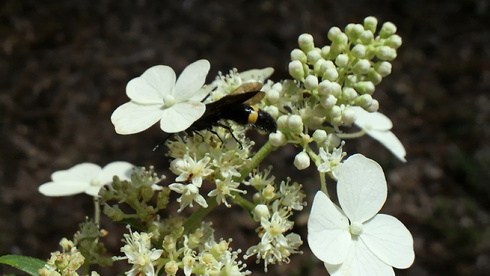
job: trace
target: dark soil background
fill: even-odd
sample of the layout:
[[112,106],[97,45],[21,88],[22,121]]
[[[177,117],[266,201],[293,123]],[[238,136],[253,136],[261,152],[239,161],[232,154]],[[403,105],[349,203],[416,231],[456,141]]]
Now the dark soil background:
[[[397,271],[398,275],[488,275],[490,268],[490,57],[490,17],[488,0],[456,1],[395,1],[381,0],[361,1],[304,0],[278,1],[146,1],[142,0],[60,1],[1,0],[0,8],[0,254],[21,254],[46,259],[51,251],[59,250],[58,242],[62,236],[71,237],[86,215],[91,215],[93,208],[91,199],[84,195],[62,198],[47,198],[37,193],[37,187],[50,179],[50,173],[86,161],[104,165],[115,160],[124,160],[140,165],[154,164],[160,173],[169,165],[162,153],[154,153],[150,150],[162,139],[162,134],[157,127],[143,133],[127,136],[116,135],[109,118],[115,108],[126,101],[125,84],[155,64],[167,64],[179,72],[188,64],[200,58],[209,59],[212,65],[209,81],[218,73],[236,67],[240,71],[271,66],[275,68],[274,80],[286,79],[289,53],[297,44],[297,36],[305,32],[312,33],[318,46],[327,43],[326,35],[329,27],[361,22],[368,15],[377,16],[380,22],[393,21],[404,42],[393,65],[393,73],[378,86],[375,96],[381,103],[381,111],[394,121],[394,131],[406,146],[408,163],[400,163],[384,148],[368,137],[348,143],[349,154],[360,152],[382,164],[389,182],[389,198],[382,212],[397,216],[411,231],[415,240],[416,261],[409,270]],[[233,233],[235,249],[257,242],[253,225],[242,223],[243,211],[224,208],[219,216],[227,216],[227,221],[211,218],[219,230],[216,235],[228,238]],[[327,275],[321,263],[311,256],[306,243],[302,248],[305,253],[293,257],[290,265],[272,266],[270,275]],[[296,149],[288,147],[275,153],[275,172],[279,179],[285,179],[281,172],[296,172],[291,177],[308,187],[310,201],[319,183],[312,173],[291,169]],[[306,211],[298,217],[298,232],[305,234]],[[116,254],[120,245],[118,238],[109,238],[106,243]],[[112,233],[124,231],[124,226],[103,225]],[[259,145],[265,137],[253,134]],[[250,268],[260,272],[261,265],[255,267],[252,262]],[[14,271],[1,266],[0,273]],[[116,274],[102,270],[103,275]]]

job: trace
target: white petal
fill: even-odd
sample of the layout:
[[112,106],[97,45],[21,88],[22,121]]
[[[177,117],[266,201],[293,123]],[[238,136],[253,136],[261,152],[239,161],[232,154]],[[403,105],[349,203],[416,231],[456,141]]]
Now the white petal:
[[311,211],[308,222],[308,244],[315,256],[324,262],[332,264],[337,264],[342,263],[345,259],[351,244],[351,236],[348,229],[349,225],[347,218],[342,214],[333,203],[323,192],[320,191],[316,193],[311,209]]
[[360,154],[355,154],[348,158],[340,167],[337,171],[338,180],[337,185],[337,191],[340,205],[351,222],[363,222],[371,218],[380,210],[387,198],[387,186],[385,177],[381,166],[373,160],[367,158]]
[[121,161],[115,161],[117,162],[112,162],[108,164],[103,168],[101,173],[98,175],[97,180],[98,181],[104,184],[107,184],[112,182],[113,178],[113,176],[117,175],[118,176],[120,180],[130,180],[133,169],[135,166],[130,163]]
[[68,196],[83,193],[87,188],[90,185],[89,182],[81,181],[62,181],[60,182],[49,182],[41,185],[38,189],[40,193],[46,196],[51,196],[55,197],[60,196]]
[[181,102],[185,101],[189,99],[201,89],[205,82],[206,77],[210,68],[210,63],[206,60],[202,59],[195,62],[187,66],[181,74],[178,79],[174,89],[173,94],[177,102]]
[[100,173],[102,169],[98,165],[90,163],[81,163],[69,169],[55,172],[50,176],[54,182],[85,182],[89,183]]
[[175,133],[186,130],[188,128],[197,120],[204,114],[206,108],[204,104],[199,102],[186,102],[182,103],[178,103],[169,108],[165,110],[162,116],[161,125],[162,130],[168,133]]
[[345,262],[339,265],[333,265],[325,263],[325,267],[331,276],[375,276],[394,276],[395,274],[393,268],[382,261],[373,254],[366,246],[363,242],[358,240],[359,241],[354,242],[348,254]]
[[390,131],[380,131],[372,130],[370,131],[366,131],[366,133],[379,142],[394,154],[397,158],[403,162],[406,162],[405,155],[406,157],[406,151],[403,145],[397,137]]
[[396,268],[400,268],[402,269],[411,266],[414,260],[413,237],[407,228],[396,218],[392,216],[382,214],[378,214],[372,219],[366,222],[363,228],[363,232],[360,236],[370,250],[379,258],[386,263]]
[[175,73],[171,67],[162,65],[157,65],[148,69],[140,76],[129,81],[126,88],[126,92],[129,98],[133,101],[142,104],[163,104],[163,99],[165,95],[171,95],[175,85]]
[[380,130],[390,130],[393,126],[392,122],[388,117],[381,113],[377,112],[369,112],[360,107],[356,106],[350,107],[354,110],[357,116],[357,121],[356,119],[355,124],[363,129],[366,128]]
[[112,114],[111,119],[112,123],[114,124],[116,133],[125,135],[137,133],[147,129],[158,121],[162,118],[163,111],[160,106],[156,105],[139,105],[132,102],[128,102],[118,107]]
[[263,83],[273,74],[274,70],[271,66],[266,68],[260,69],[253,69],[249,70],[239,73],[239,76],[243,82],[250,81],[259,81]]

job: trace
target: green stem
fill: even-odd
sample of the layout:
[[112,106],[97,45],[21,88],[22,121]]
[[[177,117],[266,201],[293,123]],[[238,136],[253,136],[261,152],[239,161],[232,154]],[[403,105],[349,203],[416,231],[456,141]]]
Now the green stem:
[[208,198],[207,201],[208,207],[206,208],[201,207],[195,212],[185,221],[183,225],[184,229],[184,233],[187,234],[193,231],[200,226],[201,223],[204,217],[208,214],[217,206],[217,202],[215,197],[211,197],[213,198]]
[[244,167],[240,172],[241,176],[239,180],[239,182],[243,181],[249,174],[254,168],[258,167],[261,162],[276,148],[268,142],[270,141],[267,141],[260,149],[252,158],[248,166]]

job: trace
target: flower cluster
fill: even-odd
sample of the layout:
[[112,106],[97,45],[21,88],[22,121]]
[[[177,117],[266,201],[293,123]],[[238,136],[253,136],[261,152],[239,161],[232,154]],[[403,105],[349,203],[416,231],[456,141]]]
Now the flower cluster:
[[[391,131],[393,123],[385,116],[377,111],[380,103],[372,97],[376,86],[391,73],[391,63],[401,42],[393,23],[386,22],[377,31],[377,19],[368,16],[362,24],[349,24],[343,31],[335,26],[328,31],[329,45],[317,46],[310,34],[299,35],[299,47],[291,52],[289,66],[291,79],[275,82],[269,79],[273,72],[273,68],[255,69],[239,73],[235,68],[227,74],[219,73],[215,80],[205,86],[205,80],[211,64],[206,60],[199,60],[186,67],[177,79],[174,70],[164,65],[153,66],[127,84],[126,93],[130,100],[116,109],[110,118],[118,134],[140,133],[160,121],[160,129],[171,135],[166,137],[167,155],[171,160],[170,169],[175,176],[169,183],[162,183],[166,176],[158,176],[153,169],[138,168],[126,162],[113,162],[102,168],[94,164],[84,163],[67,170],[52,173],[52,182],[41,185],[38,191],[49,196],[63,196],[86,192],[97,200],[95,220],[82,225],[73,245],[64,247],[68,253],[56,253],[40,273],[74,271],[82,265],[102,264],[104,248],[99,241],[105,232],[99,229],[99,208],[114,221],[122,221],[128,225],[129,233],[124,235],[121,251],[124,255],[110,260],[126,260],[131,267],[126,275],[247,275],[251,273],[240,259],[255,257],[258,263],[263,262],[265,272],[270,264],[289,263],[292,254],[298,254],[303,243],[301,236],[293,232],[293,214],[303,210],[306,205],[304,186],[288,178],[279,182],[273,174],[273,166],[260,170],[259,165],[276,149],[291,144],[299,148],[292,164],[300,171],[314,165],[320,178],[320,187],[314,199],[308,223],[308,244],[312,251],[324,264],[330,275],[393,275],[393,268],[408,268],[414,260],[413,239],[407,228],[396,218],[378,213],[387,198],[387,185],[382,169],[376,162],[358,154],[346,158],[345,146],[346,140],[367,134],[385,146],[401,161],[405,161],[405,148]],[[215,229],[203,219],[215,207],[222,204],[227,207],[234,205],[242,207],[256,223],[257,243],[244,250],[231,248],[232,239],[215,238]],[[252,141],[246,135],[247,125],[254,125],[260,110],[268,115],[274,128],[257,128],[269,133],[268,141],[255,153]],[[223,116],[224,112],[209,110],[213,103],[226,104],[232,103],[250,117],[237,119]],[[193,213],[187,217],[178,217],[163,213],[170,201],[171,193],[175,193],[179,216],[192,207]],[[331,200],[327,188],[327,177],[337,183],[339,207]],[[349,131],[354,125],[361,130]]]

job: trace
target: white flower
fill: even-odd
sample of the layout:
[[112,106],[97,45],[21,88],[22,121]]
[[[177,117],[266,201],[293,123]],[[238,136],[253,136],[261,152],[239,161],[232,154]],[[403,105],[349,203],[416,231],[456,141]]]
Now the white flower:
[[236,188],[241,184],[232,180],[232,175],[228,175],[224,180],[218,179],[216,179],[216,189],[214,189],[208,193],[208,197],[216,197],[216,200],[218,204],[224,203],[226,207],[230,208],[232,206],[227,202],[226,197],[230,197],[232,198],[236,197],[231,193],[233,192],[246,194],[246,191]]
[[92,196],[97,196],[101,188],[105,185],[112,183],[113,176],[118,176],[120,180],[130,180],[131,175],[135,166],[127,162],[118,161],[107,164],[104,168],[92,163],[85,163],[79,164],[69,169],[55,172],[51,176],[52,182],[42,184],[39,188],[39,192],[47,196],[67,196],[81,193],[85,193]]
[[325,263],[325,267],[331,275],[394,275],[393,267],[401,269],[409,267],[414,261],[413,239],[407,228],[397,219],[391,216],[377,213],[383,205],[387,197],[387,186],[383,171],[377,163],[359,154],[356,154],[347,159],[337,171],[338,178],[337,189],[341,210],[321,191],[317,192],[313,202],[308,224],[308,243],[315,256]]
[[171,169],[174,173],[179,175],[176,179],[176,181],[183,182],[192,182],[196,187],[200,188],[202,184],[203,178],[209,175],[215,171],[207,167],[211,159],[210,157],[206,156],[198,161],[192,158],[188,155],[184,155],[183,159],[174,159],[171,163]]
[[176,201],[180,203],[180,207],[177,212],[181,212],[184,208],[188,206],[193,207],[193,201],[197,202],[200,205],[207,209],[208,205],[204,197],[199,194],[199,188],[193,184],[189,184],[185,185],[180,183],[174,183],[169,185],[169,189],[182,195]]
[[130,234],[124,234],[126,244],[121,248],[121,252],[123,252],[128,260],[128,264],[129,263],[133,265],[132,269],[125,274],[130,276],[141,275],[156,275],[154,267],[155,266],[154,261],[158,260],[163,252],[163,250],[159,249],[152,248],[151,241],[151,234],[146,233],[130,232]]
[[199,60],[187,66],[176,81],[176,76],[174,70],[168,66],[160,65],[152,67],[147,70],[139,77],[135,78],[128,82],[126,89],[126,93],[130,99],[130,101],[122,105],[115,110],[111,116],[111,120],[118,134],[132,134],[140,132],[147,129],[160,120],[160,126],[163,131],[169,133],[174,133],[186,130],[197,120],[202,116],[205,111],[205,105],[200,101],[202,100],[200,90],[204,84],[206,76],[210,68],[210,63],[206,60]]
[[393,125],[390,119],[384,115],[378,112],[371,113],[358,106],[352,106],[351,108],[356,112],[357,118],[355,124],[363,130],[370,136],[381,143],[389,150],[399,159],[404,162],[406,162],[405,155],[406,157],[406,151],[403,145],[400,141],[390,130],[393,126]]

